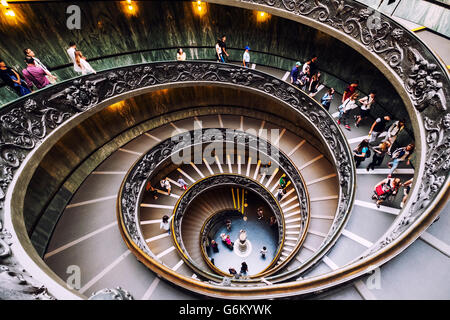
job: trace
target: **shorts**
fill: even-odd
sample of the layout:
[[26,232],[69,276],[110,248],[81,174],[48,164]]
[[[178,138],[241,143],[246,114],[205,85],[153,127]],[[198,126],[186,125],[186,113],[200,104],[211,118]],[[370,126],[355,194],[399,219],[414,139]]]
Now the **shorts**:
[[386,192],[380,195],[375,191],[374,190],[374,195],[377,200],[386,200],[391,194],[388,192]]
[[360,112],[360,117],[363,118],[368,117],[370,113],[370,110],[369,109],[365,110],[361,109]]
[[406,186],[404,189],[404,196],[407,196],[409,194],[411,187],[410,186]]

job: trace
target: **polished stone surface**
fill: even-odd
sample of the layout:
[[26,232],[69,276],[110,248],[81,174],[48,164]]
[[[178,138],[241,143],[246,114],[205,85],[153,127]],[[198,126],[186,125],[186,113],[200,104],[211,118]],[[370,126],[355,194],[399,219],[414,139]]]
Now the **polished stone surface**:
[[[12,26],[0,15],[0,31],[9,36],[2,39],[1,57],[5,59],[6,63],[21,71],[24,67],[23,54],[23,45],[31,47],[44,64],[51,68],[68,64],[69,66],[54,72],[61,79],[67,79],[77,75],[74,71],[66,51],[69,41],[75,41],[79,50],[89,59],[102,58],[91,62],[93,69],[100,70],[137,63],[175,59],[177,47],[198,46],[207,46],[207,48],[184,48],[188,60],[208,59],[215,60],[213,47],[217,38],[223,34],[227,35],[227,43],[231,61],[242,61],[243,48],[248,45],[251,47],[251,63],[275,67],[286,71],[291,69],[295,61],[305,62],[314,55],[319,55],[319,67],[323,74],[323,80],[338,91],[342,93],[348,82],[359,79],[362,90],[366,92],[374,88],[383,93],[379,98],[379,102],[396,110],[403,110],[403,104],[393,87],[375,67],[359,53],[333,37],[302,24],[272,15],[269,20],[263,23],[257,22],[253,11],[213,4],[207,4],[207,14],[201,17],[197,15],[190,2],[172,1],[135,1],[139,10],[136,16],[130,16],[125,13],[119,2],[98,1],[78,3],[83,13],[82,30],[67,30],[65,17],[60,14],[65,11],[66,3],[23,3],[14,6],[19,21]],[[0,105],[10,100],[15,95],[5,88],[0,88]],[[111,57],[104,56],[128,53],[124,55]],[[19,20],[26,16],[27,23]],[[148,52],[134,52],[132,51],[155,50]],[[44,24],[45,20],[53,23]]]
[[[450,36],[450,11],[440,4],[425,0],[397,0],[393,1],[371,0],[358,0],[361,2],[378,10],[387,15],[401,18],[422,26],[425,26],[435,31],[448,37]],[[435,1],[440,1],[448,6],[449,2],[445,0],[435,0]]]
[[[239,273],[241,267],[241,263],[245,261],[247,263],[249,270],[247,275],[253,275],[261,272],[268,267],[276,255],[278,242],[278,234],[276,229],[270,227],[269,222],[270,217],[268,211],[268,207],[264,206],[264,218],[258,221],[256,210],[260,204],[258,198],[254,196],[249,196],[248,199],[249,206],[245,209],[245,215],[232,219],[232,224],[231,231],[227,231],[225,224],[216,232],[213,238],[219,245],[219,253],[213,253],[212,250],[208,250],[209,256],[214,259],[215,265],[219,269],[228,273],[228,269],[232,267]],[[250,253],[247,257],[242,257],[235,253],[236,249],[233,250],[228,248],[221,240],[220,234],[224,233],[229,235],[236,248],[238,241],[240,230],[245,230],[247,233],[247,238],[251,243],[251,248]],[[267,249],[266,258],[262,258],[260,251],[264,245]],[[244,217],[248,217],[245,222]]]

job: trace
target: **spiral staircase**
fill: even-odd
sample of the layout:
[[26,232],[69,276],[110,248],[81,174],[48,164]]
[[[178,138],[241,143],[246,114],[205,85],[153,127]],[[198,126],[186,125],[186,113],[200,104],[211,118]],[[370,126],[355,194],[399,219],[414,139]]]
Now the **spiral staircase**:
[[[3,256],[11,256],[10,245],[18,261],[10,264],[12,270],[21,264],[29,264],[28,272],[48,286],[48,290],[36,291],[35,296],[80,299],[98,296],[106,288],[123,288],[136,299],[189,299],[216,298],[247,299],[309,297],[324,299],[372,299],[390,297],[401,291],[391,277],[398,276],[416,253],[443,267],[436,271],[436,278],[448,278],[449,248],[440,238],[448,229],[448,213],[431,226],[441,212],[448,212],[448,151],[444,150],[448,135],[448,114],[430,111],[435,105],[412,99],[415,109],[409,113],[417,129],[411,138],[421,148],[414,167],[402,164],[394,174],[404,182],[414,176],[414,184],[405,208],[400,209],[401,193],[378,208],[371,199],[373,186],[388,175],[387,156],[380,167],[370,172],[366,171],[367,160],[358,168],[354,167],[351,150],[365,138],[374,119],[367,120],[350,131],[340,129],[334,119],[341,96],[336,94],[328,114],[317,102],[328,88],[322,85],[314,99],[287,83],[288,71],[254,65],[249,69],[230,64],[187,61],[183,62],[160,62],[118,68],[75,79],[14,102],[2,109],[2,132],[12,132],[21,139],[10,140],[4,150],[8,163],[2,168],[4,176],[11,171],[7,189],[3,189],[1,198],[8,213],[5,230],[1,224]],[[243,209],[232,195],[197,187],[209,179],[229,176],[245,179],[265,191],[279,209],[280,245],[274,263],[260,275],[236,280],[214,268],[202,251],[202,228],[212,213],[230,209]],[[33,196],[32,190],[21,190],[21,183],[29,184],[46,152],[55,157],[58,148],[74,155],[85,146],[71,144],[72,129],[87,137],[85,158],[62,169],[56,166],[65,176],[61,184],[74,191],[61,202],[62,187],[48,199],[48,204],[61,201],[57,222],[46,240],[26,236],[19,231],[28,227],[19,214]],[[179,165],[170,159],[177,148],[171,144],[174,137],[188,133],[194,138],[182,144],[181,149],[204,145],[216,140],[197,141],[194,132],[224,132],[231,128],[235,135],[266,143],[281,156],[270,159],[278,166],[270,175],[261,170],[261,158],[252,154],[250,143],[242,143],[244,152],[227,149],[221,158],[194,160],[195,152]],[[112,135],[97,128],[104,137],[104,144],[92,148],[85,128],[96,128],[88,123],[98,112],[103,118],[122,119],[124,124]],[[178,95],[177,91],[190,94],[194,102],[175,108],[167,101],[155,105],[152,117],[145,113],[152,108],[143,104],[148,97]],[[241,99],[247,92],[249,101],[240,105],[205,103],[194,100],[204,92],[212,102],[223,94],[216,86]],[[274,14],[281,11],[291,14],[294,20],[303,15],[322,23],[321,18],[285,6],[263,7]],[[18,129],[12,125],[21,109],[33,115],[27,128]],[[408,269],[408,279],[415,279],[427,271],[433,279],[430,267]],[[286,195],[276,201],[280,177],[288,177]],[[172,217],[170,234],[160,227],[161,218],[166,215]],[[371,291],[370,282],[381,272],[384,276],[381,287]],[[172,184],[170,195],[158,185],[165,176]],[[154,198],[144,189],[148,182],[157,189],[158,199]],[[34,130],[33,118],[44,120],[44,130]],[[190,192],[206,195],[191,206]],[[240,6],[261,6],[257,1],[235,1]],[[177,181],[180,176],[189,184],[185,191]],[[37,231],[45,221],[44,214],[34,225]],[[255,105],[262,102],[271,103],[282,102],[275,107]],[[129,106],[138,115],[134,120],[126,110]],[[448,83],[448,74],[443,70],[442,82]],[[23,275],[28,283],[36,286],[30,276]],[[73,269],[81,276],[73,281]],[[251,105],[252,99],[265,99]],[[17,147],[22,151],[11,151],[10,146]],[[297,117],[288,123],[289,114]],[[413,85],[405,81],[405,88]]]

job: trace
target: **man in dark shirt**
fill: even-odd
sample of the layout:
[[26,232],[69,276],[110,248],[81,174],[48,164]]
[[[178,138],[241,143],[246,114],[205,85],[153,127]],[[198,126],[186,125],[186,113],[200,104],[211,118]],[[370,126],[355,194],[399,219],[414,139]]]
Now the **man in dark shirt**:
[[32,92],[30,90],[27,86],[23,80],[21,79],[19,74],[11,68],[6,66],[6,63],[2,60],[0,58],[0,79],[2,79],[5,84],[11,88],[16,92],[18,96],[23,96]]
[[219,44],[222,50],[222,56],[226,63],[227,61],[227,59],[225,59],[225,55],[228,59],[229,55],[226,50],[226,37],[227,36],[223,35]]
[[316,74],[319,70],[318,69],[318,57],[315,55],[314,55],[309,66],[310,66],[310,73],[311,77]]
[[300,62],[296,62],[296,64],[292,69],[290,75],[290,83],[296,85],[298,84],[298,81],[299,69],[301,65],[301,63]]
[[390,116],[385,116],[383,117],[377,118],[376,120],[371,127],[369,134],[370,138],[369,143],[371,144],[375,142],[378,137],[382,132],[386,131],[386,124],[391,120]]

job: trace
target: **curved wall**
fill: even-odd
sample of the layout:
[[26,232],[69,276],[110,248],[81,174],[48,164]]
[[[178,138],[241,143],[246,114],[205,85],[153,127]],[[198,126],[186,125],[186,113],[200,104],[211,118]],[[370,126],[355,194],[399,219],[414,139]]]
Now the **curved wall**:
[[[243,48],[248,45],[252,48],[251,59],[258,64],[268,65],[289,71],[295,60],[304,62],[316,53],[319,57],[319,68],[324,71],[324,82],[342,92],[345,86],[343,81],[349,82],[359,78],[361,91],[366,92],[375,89],[378,93],[378,102],[397,118],[409,119],[403,103],[394,88],[381,72],[359,53],[342,42],[324,33],[302,24],[272,15],[267,22],[258,22],[254,11],[238,8],[206,3],[206,14],[199,18],[191,2],[171,1],[136,1],[138,11],[136,17],[126,14],[122,3],[117,1],[77,2],[82,11],[81,30],[69,30],[66,26],[66,8],[69,4],[61,3],[13,4],[18,17],[14,25],[4,17],[0,17],[0,33],[3,33],[0,55],[9,64],[20,70],[25,66],[22,60],[24,46],[32,48],[40,59],[49,67],[56,67],[68,64],[70,61],[65,51],[70,40],[74,40],[87,58],[103,58],[90,63],[97,70],[147,61],[175,60],[175,49],[136,53],[106,58],[106,56],[142,50],[173,47],[200,46],[213,46],[217,37],[226,33],[228,47]],[[186,49],[187,59],[214,59],[214,50],[210,48],[202,49]],[[62,80],[76,75],[71,66],[55,71]],[[14,95],[1,89],[0,102],[9,101]],[[232,60],[241,61],[242,50],[230,50]],[[374,113],[378,115],[386,111],[377,108]],[[270,53],[275,55],[258,54],[254,51]]]

